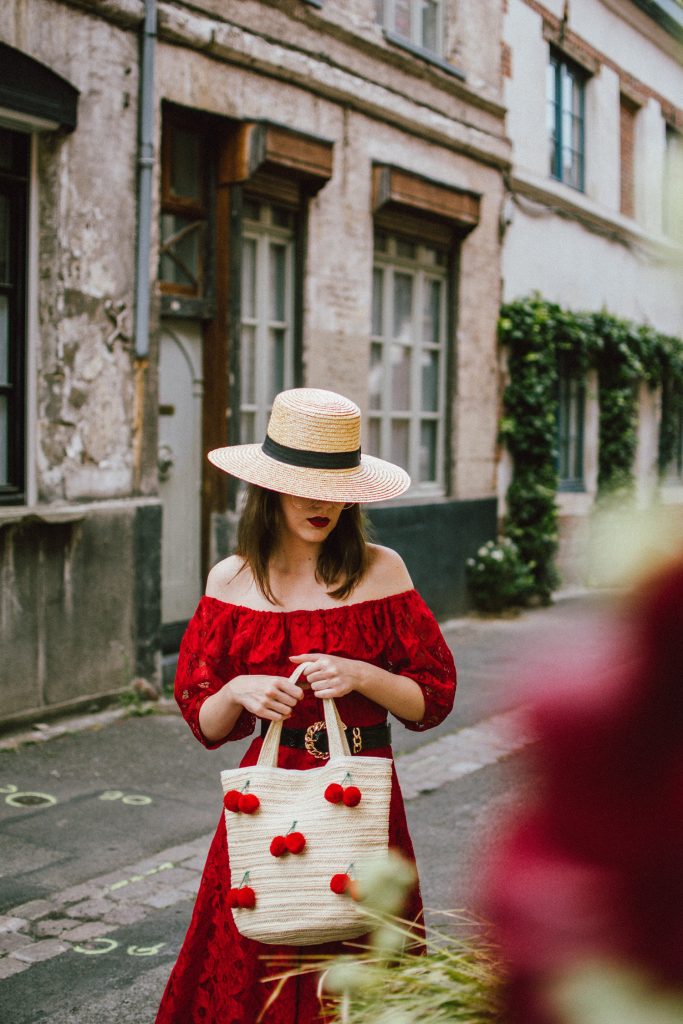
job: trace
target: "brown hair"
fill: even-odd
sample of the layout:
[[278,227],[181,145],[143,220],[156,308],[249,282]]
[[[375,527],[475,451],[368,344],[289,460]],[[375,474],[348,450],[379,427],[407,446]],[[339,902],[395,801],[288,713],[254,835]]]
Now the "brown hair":
[[[368,546],[368,521],[360,505],[355,504],[342,512],[335,528],[322,544],[316,567],[316,579],[328,588],[336,584],[335,589],[327,591],[331,597],[340,600],[347,597],[359,583],[368,569],[370,558]],[[269,579],[269,562],[277,544],[282,521],[279,493],[250,483],[238,525],[236,553],[245,560],[244,568],[248,565],[259,589],[266,599],[273,604],[282,603],[274,596]]]

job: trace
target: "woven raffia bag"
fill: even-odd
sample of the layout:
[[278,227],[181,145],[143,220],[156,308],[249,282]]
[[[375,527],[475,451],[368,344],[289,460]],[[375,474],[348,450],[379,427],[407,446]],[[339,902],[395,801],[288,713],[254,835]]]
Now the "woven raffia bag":
[[[368,931],[368,921],[348,893],[331,891],[333,876],[355,875],[363,861],[387,854],[392,762],[389,758],[352,756],[335,702],[323,700],[330,758],[322,767],[306,770],[283,769],[276,767],[282,722],[271,722],[256,765],[221,772],[221,782],[228,803],[248,794],[258,799],[258,806],[250,812],[225,809],[231,876],[230,902],[237,929],[246,937],[268,944],[309,945],[358,937]],[[358,788],[362,797],[355,806],[331,802],[324,796],[329,784]],[[298,833],[306,840],[301,852],[270,853],[273,839]],[[290,678],[295,681],[306,666],[301,664]]]

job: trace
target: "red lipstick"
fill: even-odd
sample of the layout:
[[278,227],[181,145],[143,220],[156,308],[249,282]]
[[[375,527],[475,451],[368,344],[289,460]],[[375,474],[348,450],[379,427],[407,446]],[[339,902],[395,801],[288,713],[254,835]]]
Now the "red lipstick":
[[324,528],[330,523],[330,519],[326,517],[311,517],[307,520],[312,526],[318,529]]

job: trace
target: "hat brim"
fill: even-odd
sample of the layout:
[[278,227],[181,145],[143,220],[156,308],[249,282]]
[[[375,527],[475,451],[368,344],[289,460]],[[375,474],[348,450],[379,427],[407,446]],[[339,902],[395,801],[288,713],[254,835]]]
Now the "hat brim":
[[340,502],[367,503],[381,501],[396,497],[406,491],[410,485],[410,477],[403,469],[387,461],[362,454],[360,465],[347,469],[323,469],[295,466],[277,461],[264,453],[260,444],[247,444],[219,448],[208,453],[208,460],[219,469],[242,480],[271,490],[306,498]]

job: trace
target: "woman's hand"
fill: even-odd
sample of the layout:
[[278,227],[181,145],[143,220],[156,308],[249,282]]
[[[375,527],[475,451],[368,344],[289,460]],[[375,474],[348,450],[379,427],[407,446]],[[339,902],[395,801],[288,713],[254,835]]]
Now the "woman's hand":
[[319,653],[291,656],[289,660],[296,664],[309,663],[304,673],[307,681],[316,697],[337,699],[361,687],[364,680],[373,667],[363,661]]
[[306,678],[317,698],[332,698],[337,699],[355,691],[385,708],[398,717],[412,721],[422,721],[425,713],[425,701],[419,684],[410,678],[395,674],[365,661],[318,653],[311,653],[289,657],[294,664],[309,663],[305,671]]
[[241,675],[233,678],[229,685],[230,692],[235,701],[245,709],[261,718],[278,722],[291,716],[292,710],[304,696],[302,688],[285,677],[262,675]]

